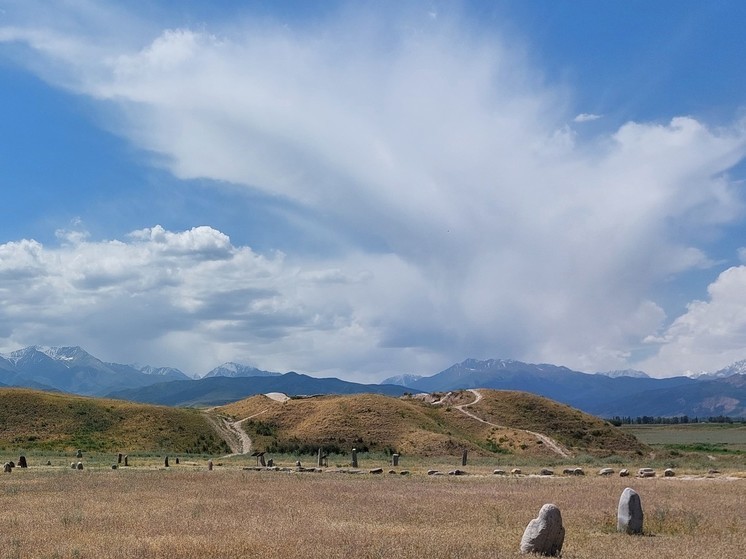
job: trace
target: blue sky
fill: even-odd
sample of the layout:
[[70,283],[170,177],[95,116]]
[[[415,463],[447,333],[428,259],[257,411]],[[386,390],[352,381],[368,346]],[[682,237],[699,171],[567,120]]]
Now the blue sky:
[[141,2],[52,1],[0,1],[0,187],[4,198],[0,228],[0,352],[28,345],[80,345],[105,360],[175,366],[200,374],[229,359],[277,371],[293,370],[370,381],[403,372],[431,374],[467,357],[551,362],[589,371],[637,367],[659,376],[718,369],[746,357],[746,217],[744,203],[746,74],[742,70],[746,8],[742,2],[303,2]]

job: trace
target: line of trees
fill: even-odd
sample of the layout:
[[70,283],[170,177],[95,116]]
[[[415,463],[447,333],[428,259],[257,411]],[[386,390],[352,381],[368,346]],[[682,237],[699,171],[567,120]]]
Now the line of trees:
[[654,416],[640,416],[633,418],[630,416],[615,416],[606,420],[616,426],[635,424],[639,425],[656,424],[675,424],[708,423],[746,423],[746,417],[713,416],[705,417],[691,417],[686,414],[681,416],[668,417]]

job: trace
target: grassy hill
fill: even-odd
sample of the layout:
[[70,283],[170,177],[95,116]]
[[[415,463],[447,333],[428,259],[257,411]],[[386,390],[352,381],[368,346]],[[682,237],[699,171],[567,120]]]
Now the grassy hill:
[[242,425],[253,441],[255,448],[272,452],[293,452],[312,453],[321,446],[328,452],[347,452],[354,447],[360,450],[395,452],[410,455],[444,455],[458,453],[463,447],[483,455],[508,454],[539,456],[553,456],[553,452],[525,430],[539,432],[553,438],[572,450],[600,454],[642,452],[646,448],[633,437],[597,418],[544,398],[525,393],[481,390],[483,397],[477,404],[464,408],[490,423],[478,421],[459,410],[457,406],[471,403],[475,396],[470,392],[456,392],[438,406],[416,398],[393,398],[379,395],[325,396],[277,402],[264,396],[256,396],[221,407],[216,410],[237,420],[246,418]]
[[205,416],[196,410],[128,403],[123,401],[92,398],[14,388],[1,388],[0,393],[0,448],[30,450],[71,450],[79,448],[89,451],[161,451],[185,453],[224,453],[229,451],[225,442],[217,435]]

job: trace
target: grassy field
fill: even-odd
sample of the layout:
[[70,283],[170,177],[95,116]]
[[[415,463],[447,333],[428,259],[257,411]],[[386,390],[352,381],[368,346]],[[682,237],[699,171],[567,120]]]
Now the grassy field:
[[[544,503],[553,502],[561,509],[566,532],[563,556],[567,559],[628,559],[741,558],[746,545],[746,525],[743,513],[746,480],[659,478],[650,479],[501,477],[493,476],[442,477],[356,474],[257,472],[225,467],[210,472],[200,467],[76,471],[34,467],[0,477],[0,559],[41,558],[105,558],[130,557],[203,559],[207,557],[233,558],[260,557],[267,559],[295,557],[351,558],[484,558],[517,557],[522,531]],[[627,485],[639,492],[645,513],[645,536],[629,536],[615,533],[618,496]]]
[[721,453],[746,453],[746,424],[731,424],[698,423],[694,424],[672,425],[625,425],[620,428],[633,435],[646,444],[653,446],[660,446],[682,450]]

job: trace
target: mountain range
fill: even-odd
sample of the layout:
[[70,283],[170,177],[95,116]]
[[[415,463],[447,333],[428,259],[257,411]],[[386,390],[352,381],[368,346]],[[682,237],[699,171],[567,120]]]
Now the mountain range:
[[640,371],[615,371],[598,374],[590,374],[551,364],[532,364],[508,359],[466,360],[431,376],[404,374],[388,378],[380,384],[360,384],[333,378],[321,379],[294,372],[285,373],[271,372],[236,363],[225,363],[195,379],[174,368],[107,363],[91,355],[79,347],[51,347],[33,346],[0,356],[0,384],[66,392],[94,396],[106,396],[140,402],[179,406],[215,406],[238,400],[254,394],[281,392],[294,395],[374,393],[400,395],[409,392],[443,392],[472,388],[487,388],[524,391],[547,397],[601,417],[626,416],[715,416],[746,417],[746,360],[716,372],[695,377],[652,378]]

